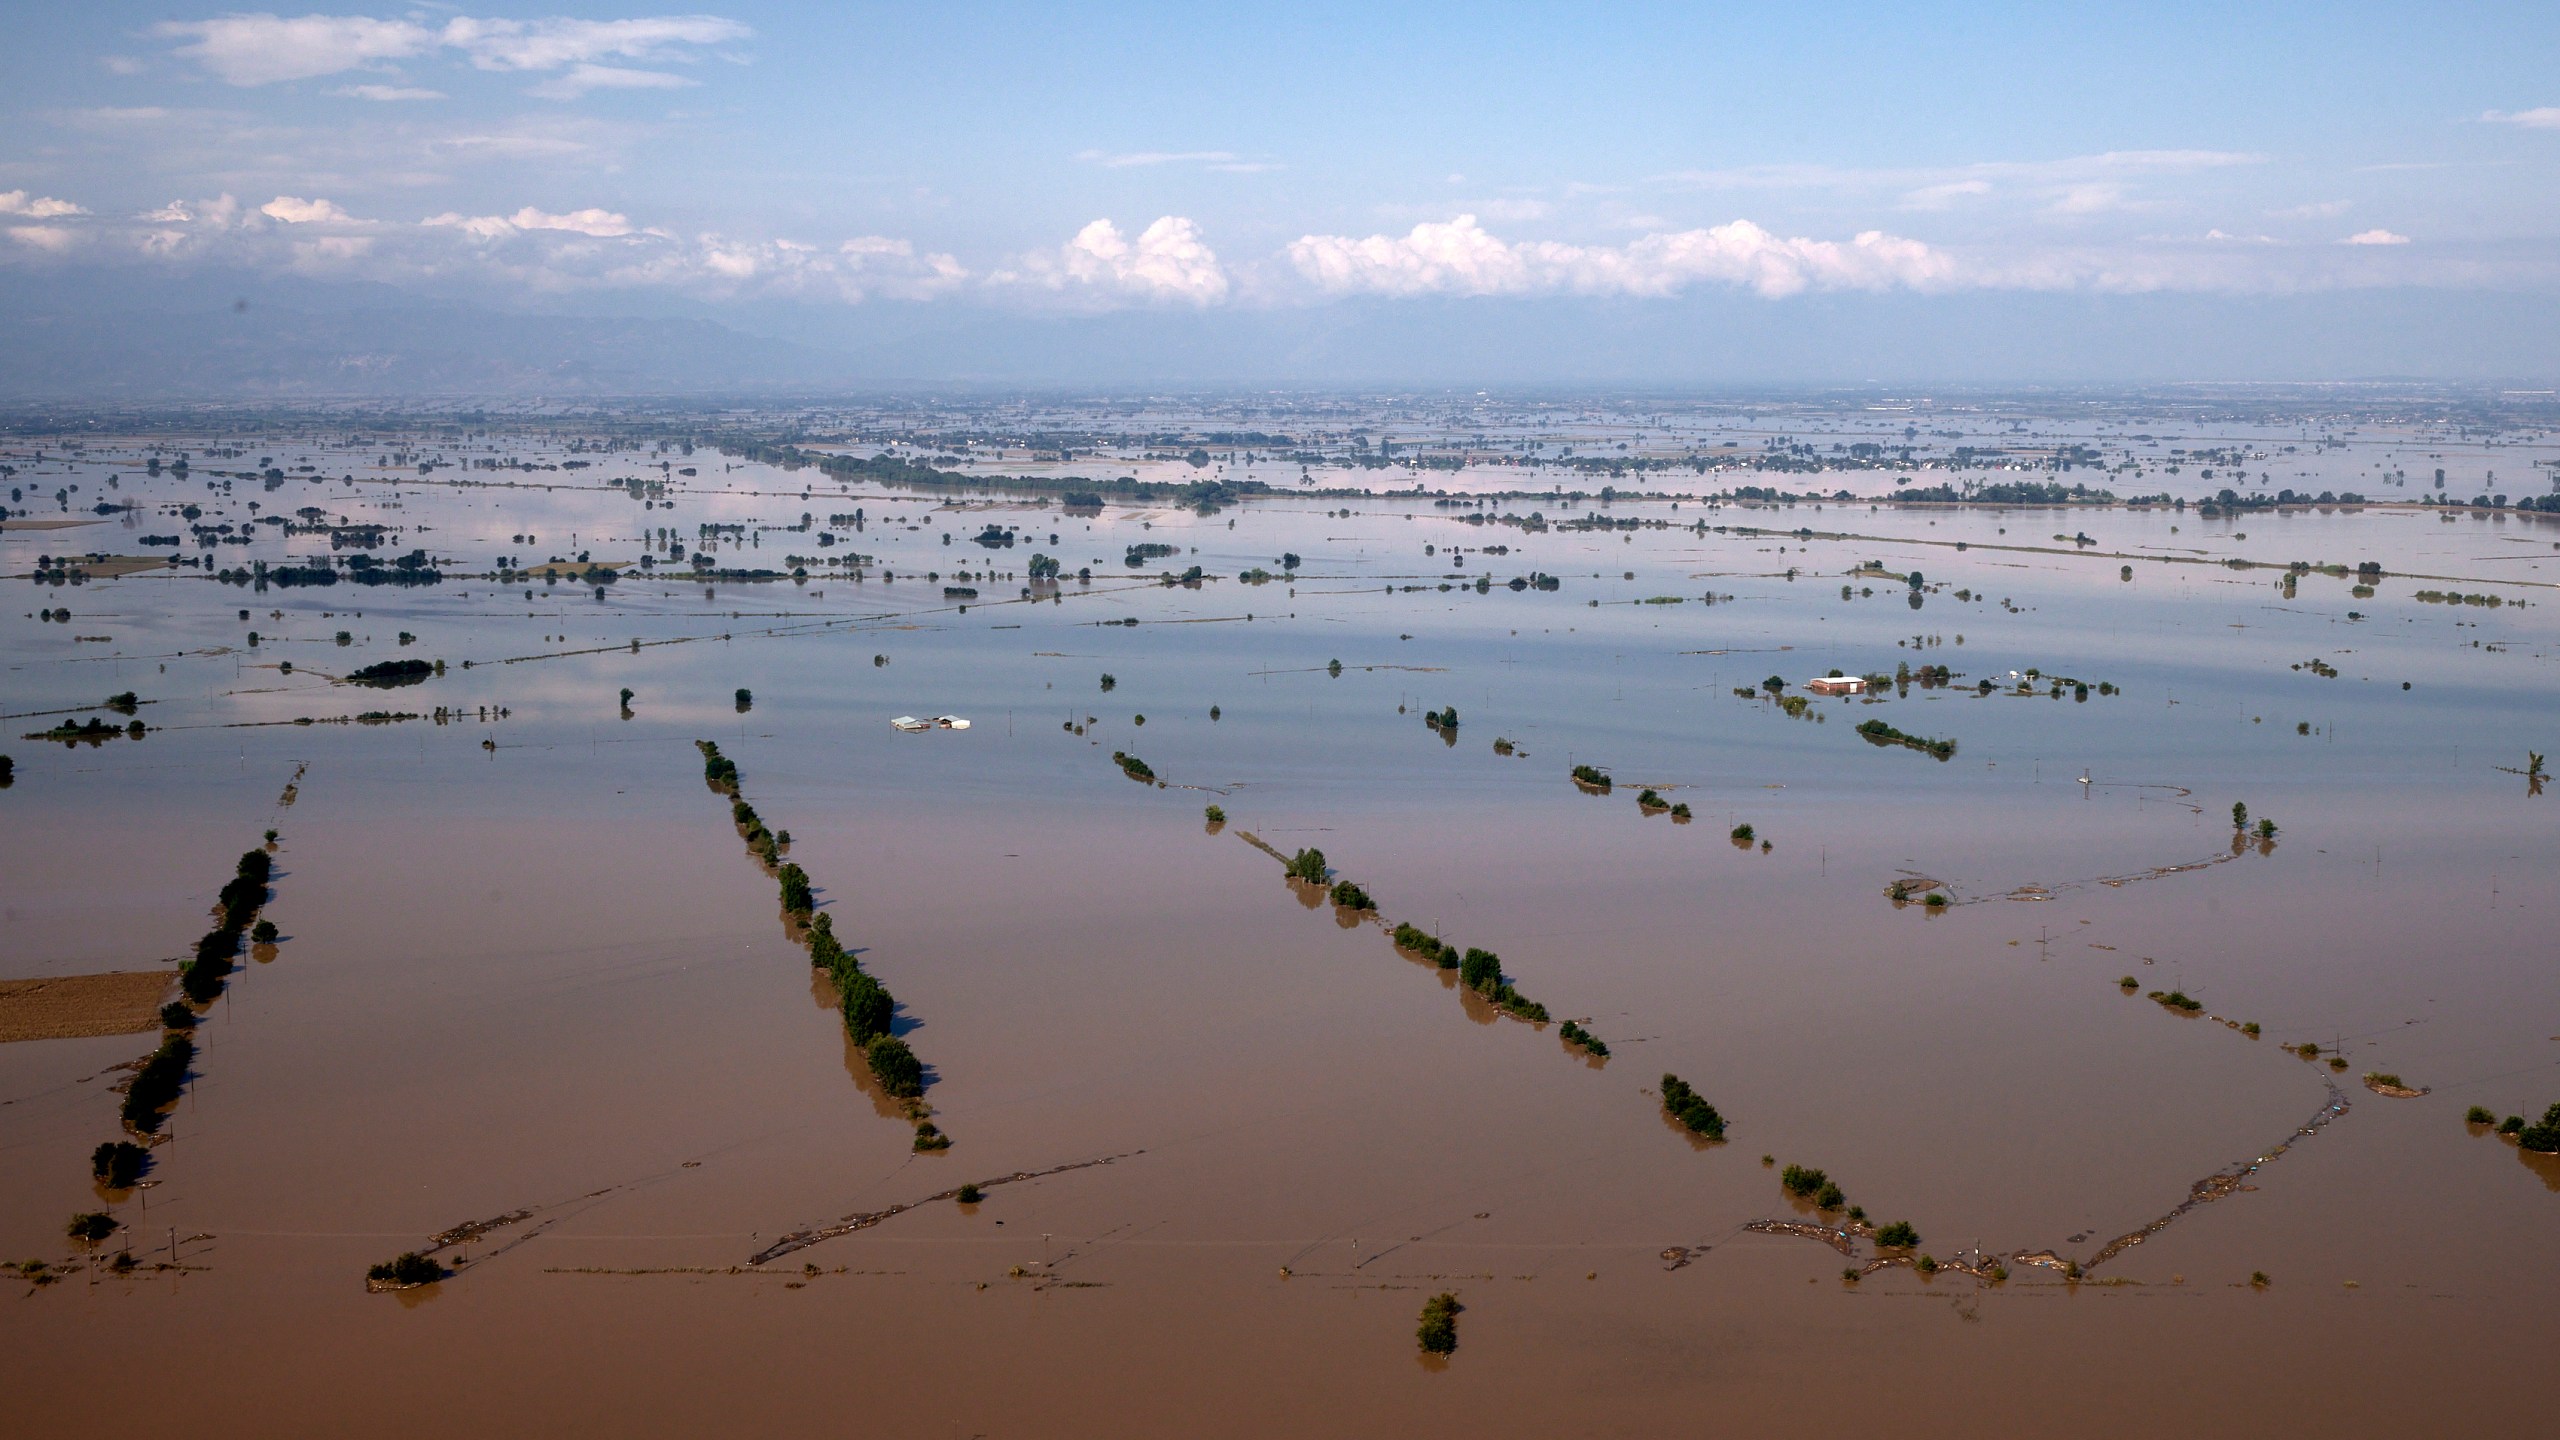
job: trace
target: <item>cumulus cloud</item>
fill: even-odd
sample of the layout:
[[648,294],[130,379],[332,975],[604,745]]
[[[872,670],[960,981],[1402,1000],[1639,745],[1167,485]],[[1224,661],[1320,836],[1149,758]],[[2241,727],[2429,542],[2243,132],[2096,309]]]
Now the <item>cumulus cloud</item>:
[[68,229],[55,226],[14,226],[8,228],[7,234],[15,242],[46,253],[61,253],[70,249],[78,241],[76,233]]
[[615,238],[631,235],[635,230],[625,215],[598,208],[586,208],[559,214],[548,213],[527,205],[510,216],[466,216],[449,211],[420,222],[427,227],[456,228],[478,240],[494,240],[525,231],[553,231],[574,233],[593,238]]
[[2543,106],[2516,112],[2493,110],[2485,112],[2480,118],[2483,122],[2508,124],[2535,129],[2560,129],[2560,106]]
[[[750,38],[750,27],[722,17],[701,15],[608,20],[553,18],[525,20],[454,17],[437,28],[413,19],[392,20],[316,14],[290,18],[262,12],[195,21],[162,22],[150,33],[182,42],[173,52],[231,85],[250,87],[375,68],[444,51],[460,52],[478,70],[504,72],[569,72],[538,87],[536,93],[569,99],[601,88],[662,88],[689,83],[677,76],[600,64],[608,60],[692,60],[699,49]],[[427,98],[414,95],[362,95],[363,99]]]
[[1150,224],[1133,242],[1108,218],[1091,222],[1058,250],[1025,256],[1017,268],[997,272],[990,279],[1000,285],[1024,285],[1088,299],[1188,302],[1207,306],[1228,297],[1230,278],[1192,220],[1167,215]]
[[2381,228],[2372,228],[2346,237],[2338,243],[2349,245],[2368,246],[2395,246],[2411,244],[2410,237]]
[[240,202],[227,192],[212,199],[196,201],[174,200],[167,205],[140,215],[141,220],[155,224],[201,225],[214,229],[226,229],[237,223],[240,217]]
[[917,300],[933,298],[958,288],[968,280],[970,272],[948,253],[918,253],[909,241],[869,235],[844,242],[838,249],[838,263],[854,298],[875,293],[898,299]]
[[1744,219],[1711,228],[1649,234],[1622,246],[1584,246],[1553,242],[1508,242],[1489,234],[1470,213],[1444,223],[1423,223],[1404,236],[1305,236],[1289,245],[1285,255],[1303,278],[1324,294],[1428,295],[1517,295],[1559,292],[1592,295],[1669,296],[1701,283],[1745,287],[1772,299],[1814,289],[1938,288],[1955,282],[1953,261],[1921,242],[1868,230],[1846,242],[1780,237]]
[[86,209],[74,203],[50,197],[31,197],[27,190],[0,191],[0,215],[22,216],[33,219],[51,219],[89,214]]
[[510,218],[516,228],[526,230],[545,230],[573,232],[595,238],[619,237],[631,234],[634,228],[624,215],[599,208],[586,208],[559,214],[546,213],[533,207],[523,207]]
[[288,224],[351,223],[355,218],[327,199],[308,199],[280,195],[259,208],[261,214]]
[[359,84],[332,89],[329,93],[334,96],[380,102],[399,102],[441,100],[448,98],[445,93],[429,88],[380,84]]

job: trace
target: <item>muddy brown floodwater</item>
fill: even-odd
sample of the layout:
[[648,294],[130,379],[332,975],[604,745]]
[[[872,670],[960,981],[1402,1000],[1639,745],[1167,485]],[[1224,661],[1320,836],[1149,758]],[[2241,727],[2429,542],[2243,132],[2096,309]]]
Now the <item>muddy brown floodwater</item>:
[[[1471,524],[1424,499],[1262,499],[1212,514],[1121,504],[1072,515],[1033,496],[984,508],[717,461],[665,504],[600,484],[481,489],[385,475],[308,491],[451,562],[437,586],[255,589],[191,568],[104,567],[80,586],[25,581],[0,624],[10,714],[84,717],[136,690],[148,733],[96,744],[8,738],[0,985],[173,979],[240,853],[278,831],[261,942],[196,1021],[183,1091],[152,1137],[128,1135],[118,1092],[157,1043],[153,981],[118,981],[125,1027],[0,1045],[0,1356],[13,1433],[1228,1435],[1692,1434],[1807,1426],[1859,1434],[2380,1435],[2540,1429],[2560,1173],[2462,1114],[2537,1117],[2560,1096],[2560,970],[2551,965],[2555,804],[2517,768],[2551,746],[2560,566],[2485,561],[2552,554],[2560,525],[2369,508],[2202,520],[2190,511],[1618,505],[1645,528],[1558,529],[1596,503],[1496,501],[1538,525]],[[725,809],[704,791],[700,739],[734,760],[840,942],[891,994],[947,1151],[918,1151]],[[741,570],[817,548],[800,519],[868,511],[803,583],[662,577],[636,565],[654,527],[746,526],[718,554]],[[1400,922],[1484,950],[1556,1023],[1525,1024],[1379,932]],[[1872,1226],[1911,1224],[1910,1264],[1779,1187],[1786,1164],[1823,1168]],[[1912,683],[1785,708],[1761,685],[1908,668]],[[10,528],[0,575],[71,543],[132,553],[123,531]],[[1669,1071],[1723,1114],[1725,1143],[1689,1144],[1655,1093]],[[1374,918],[1274,869],[1309,846],[1376,902]],[[1443,1290],[1464,1304],[1455,1355],[1423,1364],[1414,1316]],[[369,1294],[366,1269],[412,1251],[450,1268],[439,1283]],[[393,695],[330,678],[397,658],[444,664]],[[331,553],[326,538],[266,531],[222,566]],[[138,1183],[107,1190],[91,1152],[116,1139],[148,1145]],[[2223,560],[2383,565],[2371,596],[2326,572],[2231,568]],[[203,483],[128,474],[122,494],[147,506],[207,495]],[[1860,738],[1866,719],[1958,746],[1951,759]],[[2410,1098],[2346,1096],[2362,1074],[2409,1077]],[[64,1236],[90,1210],[121,1226],[91,1251]],[[1023,532],[1016,549],[967,543],[991,518]],[[1647,786],[1693,809],[1687,826],[1638,803]],[[1605,1063],[1556,1033],[1569,1018],[1610,1047]],[[2498,608],[2420,600],[2419,589],[2500,595]],[[584,551],[620,578],[538,569]],[[1031,585],[1032,553],[1063,559],[1065,583]],[[897,715],[972,721],[904,734]]]

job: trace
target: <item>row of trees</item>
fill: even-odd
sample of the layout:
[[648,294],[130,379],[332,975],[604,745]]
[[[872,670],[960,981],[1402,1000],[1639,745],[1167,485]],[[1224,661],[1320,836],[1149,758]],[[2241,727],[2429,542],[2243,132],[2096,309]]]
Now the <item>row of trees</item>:
[[813,887],[803,867],[781,858],[781,848],[789,843],[788,831],[772,832],[739,792],[739,768],[711,741],[696,741],[705,763],[706,784],[732,799],[731,814],[751,854],[775,875],[788,932],[808,947],[812,965],[825,971],[838,991],[840,1015],[848,1036],[862,1049],[869,1069],[885,1093],[901,1101],[914,1128],[914,1148],[920,1152],[947,1149],[951,1142],[931,1121],[922,1100],[925,1087],[924,1066],[904,1040],[892,1033],[896,1004],[892,994],[847,951],[834,932],[832,915],[816,913]]
[[1923,752],[1942,762],[1951,759],[1958,746],[1954,740],[1915,736],[1902,731],[1882,720],[1870,720],[1857,725],[1857,732],[1870,743],[1880,746],[1899,745]]
[[1708,1140],[1720,1141],[1724,1138],[1725,1121],[1715,1107],[1676,1074],[1666,1072],[1662,1077],[1660,1094],[1665,1111],[1687,1130]]
[[[277,933],[272,923],[256,918],[267,897],[272,857],[262,849],[245,852],[217,896],[217,925],[197,942],[193,956],[181,969],[181,988],[188,998],[201,1006],[221,994],[245,933],[264,943],[272,942]],[[197,1049],[190,1033],[198,1017],[187,1004],[173,1001],[162,1008],[163,1036],[158,1046],[136,1066],[120,1104],[120,1119],[131,1135],[148,1136],[160,1130],[166,1111],[185,1091]],[[99,1144],[92,1153],[92,1179],[105,1191],[125,1191],[137,1184],[150,1166],[150,1150],[128,1138]],[[87,1244],[96,1244],[121,1227],[110,1214],[91,1212],[74,1217],[68,1233]]]
[[[1493,952],[1472,946],[1462,950],[1408,922],[1399,922],[1389,934],[1397,948],[1437,964],[1442,970],[1456,970],[1461,984],[1514,1016],[1536,1023],[1546,1023],[1551,1017],[1543,1005],[1530,1000],[1504,978],[1499,957]],[[1589,1032],[1573,1026],[1580,1036],[1566,1036],[1605,1056],[1608,1052]]]
[[[1807,1202],[1822,1212],[1838,1212],[1845,1209],[1852,1228],[1866,1228],[1867,1216],[1863,1208],[1848,1204],[1844,1191],[1822,1170],[1790,1163],[1780,1173],[1781,1188],[1793,1198]],[[1921,1237],[1909,1221],[1895,1221],[1868,1231],[1879,1247],[1889,1249],[1908,1249],[1918,1246]],[[1925,1272],[1936,1267],[1923,1256],[1921,1263]]]
[[225,883],[217,898],[218,922],[197,942],[192,958],[182,967],[180,984],[188,999],[199,1005],[207,1004],[220,995],[233,968],[243,938],[265,902],[272,861],[265,849],[254,849],[241,855],[233,878]]

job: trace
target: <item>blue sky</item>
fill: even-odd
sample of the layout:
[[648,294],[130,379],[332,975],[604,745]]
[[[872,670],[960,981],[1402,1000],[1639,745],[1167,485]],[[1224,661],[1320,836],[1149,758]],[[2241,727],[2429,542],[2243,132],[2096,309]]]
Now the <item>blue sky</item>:
[[238,272],[379,285],[496,306],[689,307],[711,315],[936,310],[1040,320],[1136,311],[1216,320],[1337,306],[1363,316],[1454,299],[1570,309],[1929,296],[1945,316],[2031,297],[2222,296],[2251,300],[2414,291],[2560,295],[2560,23],[2550,5],[1614,6],[727,5],[696,13],[585,5],[414,7],[271,14],[188,6],[20,7],[0,63],[0,263],[26,276]]

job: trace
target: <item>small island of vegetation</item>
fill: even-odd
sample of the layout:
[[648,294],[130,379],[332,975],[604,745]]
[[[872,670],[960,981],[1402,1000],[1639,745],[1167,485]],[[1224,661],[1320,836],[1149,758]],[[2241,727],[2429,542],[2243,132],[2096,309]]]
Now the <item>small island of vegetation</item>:
[[421,683],[435,673],[437,667],[434,662],[415,659],[402,659],[379,662],[362,667],[349,673],[345,678],[350,683],[383,688],[390,688]]
[[1709,1140],[1724,1140],[1726,1122],[1714,1106],[1677,1075],[1666,1072],[1661,1079],[1661,1096],[1664,1110],[1676,1121],[1692,1133]]
[[1870,720],[1857,725],[1857,732],[1870,743],[1879,746],[1899,745],[1926,753],[1943,762],[1952,758],[1957,748],[1956,741],[1915,736],[1901,731],[1882,720]]
[[1417,1342],[1423,1352],[1444,1357],[1452,1353],[1458,1345],[1455,1318],[1464,1309],[1453,1293],[1443,1292],[1428,1299],[1422,1309],[1417,1330]]

